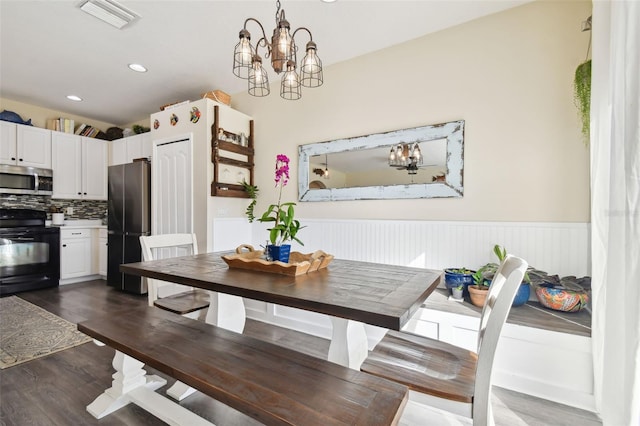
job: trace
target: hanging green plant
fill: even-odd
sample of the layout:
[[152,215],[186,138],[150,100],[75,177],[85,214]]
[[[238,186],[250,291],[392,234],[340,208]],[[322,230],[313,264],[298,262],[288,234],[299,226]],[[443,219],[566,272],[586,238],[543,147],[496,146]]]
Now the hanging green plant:
[[259,191],[258,187],[254,185],[248,184],[244,178],[241,184],[244,189],[252,200],[252,201],[246,209],[245,212],[247,216],[249,222],[252,223],[255,219],[254,212],[254,208],[257,202],[257,195]]
[[579,110],[579,114],[582,124],[582,132],[585,144],[589,144],[590,132],[590,105],[591,83],[591,67],[592,61],[589,59],[578,66],[575,72],[574,83],[574,101]]

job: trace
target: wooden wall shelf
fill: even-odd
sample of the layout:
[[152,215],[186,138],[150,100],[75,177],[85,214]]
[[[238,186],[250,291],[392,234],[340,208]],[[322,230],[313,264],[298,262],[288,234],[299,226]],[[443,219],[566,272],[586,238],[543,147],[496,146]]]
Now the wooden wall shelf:
[[[214,168],[213,182],[211,184],[211,195],[215,196],[245,198],[249,198],[249,194],[244,189],[240,183],[235,183],[221,182],[221,166],[225,165],[247,170],[249,177],[249,184],[254,185],[254,138],[253,120],[249,120],[249,134],[247,138],[247,146],[243,146],[226,140],[219,140],[218,135],[223,132],[225,138],[235,135],[227,130],[220,131],[221,124],[219,120],[219,105],[214,106],[214,122],[211,127],[212,135],[212,161]],[[228,158],[224,153],[233,153],[245,157],[245,159]]]

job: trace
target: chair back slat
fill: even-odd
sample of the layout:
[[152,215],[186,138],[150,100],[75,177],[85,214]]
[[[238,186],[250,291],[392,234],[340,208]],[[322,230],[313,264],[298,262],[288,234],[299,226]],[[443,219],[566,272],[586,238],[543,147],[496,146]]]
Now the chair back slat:
[[[196,234],[186,234],[166,234],[146,236],[141,236],[140,239],[143,260],[146,261],[192,254],[198,254]],[[179,285],[149,278],[147,280],[149,306],[153,306],[154,302],[158,299],[158,288],[163,285],[178,286]],[[191,289],[191,287],[180,286],[180,288]]]
[[499,267],[491,283],[485,304],[482,312],[478,337],[478,356],[473,407],[473,418],[474,424],[490,424],[492,419],[490,401],[493,365],[498,342],[504,325],[519,287],[522,282],[528,266],[527,262],[515,256],[508,255]]

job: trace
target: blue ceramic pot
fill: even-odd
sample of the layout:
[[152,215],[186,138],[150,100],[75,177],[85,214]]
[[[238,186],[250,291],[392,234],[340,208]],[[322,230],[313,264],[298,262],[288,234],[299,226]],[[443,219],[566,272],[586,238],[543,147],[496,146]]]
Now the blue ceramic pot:
[[459,268],[445,268],[445,287],[450,290],[460,285],[464,285],[464,291],[465,295],[468,294],[468,285],[474,285],[473,276],[475,272],[474,270],[467,274],[458,273],[453,271]]
[[530,296],[530,285],[527,283],[523,282],[519,287],[513,302],[512,305],[514,307],[520,306],[525,304],[528,300]]
[[290,253],[291,245],[287,244],[284,244],[279,246],[273,245],[268,245],[267,248],[269,255],[270,259],[274,261],[280,261],[284,263],[288,263]]

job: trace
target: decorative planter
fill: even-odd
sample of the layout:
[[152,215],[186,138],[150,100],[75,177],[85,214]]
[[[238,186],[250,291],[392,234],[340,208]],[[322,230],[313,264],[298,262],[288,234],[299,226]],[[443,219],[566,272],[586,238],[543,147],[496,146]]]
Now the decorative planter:
[[289,258],[291,247],[292,246],[288,244],[284,244],[279,246],[273,245],[268,245],[267,248],[270,259],[274,261],[279,261],[285,263],[289,263]]
[[512,304],[513,307],[521,306],[525,304],[528,300],[530,296],[530,285],[524,281],[519,287]]
[[450,290],[460,285],[464,285],[464,292],[468,293],[467,289],[469,285],[473,285],[473,275],[476,271],[468,270],[471,273],[460,273],[455,271],[464,268],[447,268],[444,270],[445,274],[445,287]]
[[551,283],[546,283],[536,287],[535,292],[538,299],[542,306],[551,309],[564,312],[578,312],[586,306],[589,299],[588,293],[584,291],[569,289],[559,285],[555,285]]
[[467,287],[469,293],[470,299],[473,305],[477,306],[482,308],[484,306],[488,292],[488,287],[486,286],[471,285]]

